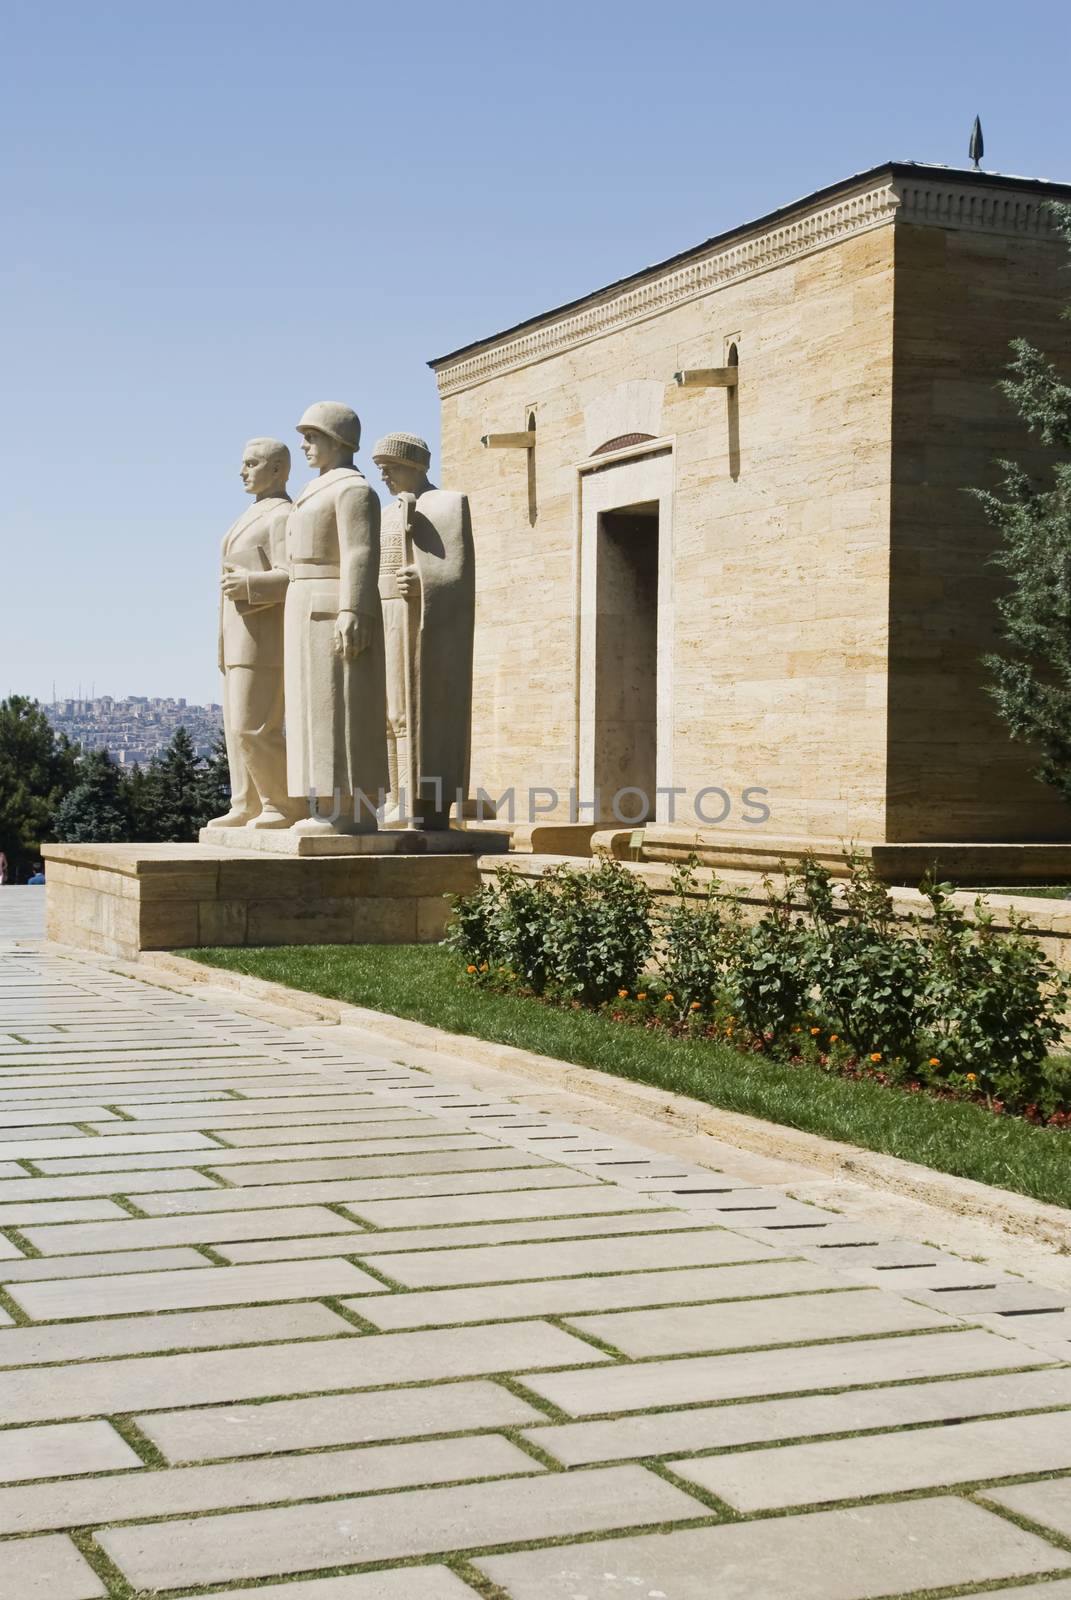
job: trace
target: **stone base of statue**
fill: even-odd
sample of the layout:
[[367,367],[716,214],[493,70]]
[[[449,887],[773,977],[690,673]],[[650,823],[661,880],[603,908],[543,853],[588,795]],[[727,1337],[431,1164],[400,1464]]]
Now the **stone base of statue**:
[[423,830],[397,827],[385,828],[375,832],[346,834],[297,832],[291,829],[268,830],[207,826],[199,832],[200,843],[216,848],[302,858],[315,857],[425,855],[479,855],[504,853],[509,849],[510,835],[503,831],[470,832],[464,829]]
[[42,848],[47,862],[46,929],[48,939],[113,957],[136,959],[141,951],[220,946],[249,946],[435,943],[442,938],[450,913],[448,895],[471,893],[480,886],[480,857],[501,858],[499,841],[489,844],[487,832],[449,831],[467,847],[446,851],[439,836],[427,835],[406,849],[408,830],[347,838],[345,854],[323,852],[324,839],[304,839],[299,854],[272,849],[290,830],[258,832],[242,828],[210,831],[248,836],[221,844],[48,844]]

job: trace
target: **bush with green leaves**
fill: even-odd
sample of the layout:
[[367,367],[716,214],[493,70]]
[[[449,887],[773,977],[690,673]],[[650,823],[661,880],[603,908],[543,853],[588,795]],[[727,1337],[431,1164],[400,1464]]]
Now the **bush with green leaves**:
[[830,1028],[862,1054],[880,1053],[887,1064],[898,1059],[912,1062],[920,1047],[922,992],[926,983],[924,946],[896,917],[892,900],[867,859],[854,854],[849,858],[847,879],[835,887],[830,873],[812,857],[805,858],[792,882],[806,910],[811,932],[810,956],[815,1011]]
[[625,988],[632,988],[652,953],[651,894],[644,880],[614,860],[606,859],[593,869],[561,866],[548,872],[542,880],[546,897],[543,936],[548,976],[563,995],[590,1004],[598,1004]]
[[704,895],[699,889],[696,858],[692,856],[686,864],[675,868],[672,879],[673,901],[658,923],[659,970],[681,1016],[689,1013],[694,1003],[706,1010],[721,996],[741,928],[741,914],[737,898],[725,891],[716,876],[712,875]]
[[724,979],[724,999],[732,1015],[759,1041],[770,1044],[785,1040],[810,1012],[813,983],[812,933],[794,907],[791,883],[780,893],[769,878],[763,880],[768,905],[753,925],[740,924],[733,937]]
[[996,932],[993,914],[978,899],[971,918],[950,901],[952,886],[931,881],[923,884],[932,912],[932,920],[920,930],[926,953],[926,985],[923,1001],[927,1046],[940,1068],[940,1077],[969,1081],[976,1090],[1017,1110],[1037,1103],[1049,1094],[1051,1077],[1046,1058],[1065,1032],[1059,1015],[1071,1004],[1071,981],[1058,971],[1036,940],[1029,936],[1025,919],[1011,912],[1009,931]]

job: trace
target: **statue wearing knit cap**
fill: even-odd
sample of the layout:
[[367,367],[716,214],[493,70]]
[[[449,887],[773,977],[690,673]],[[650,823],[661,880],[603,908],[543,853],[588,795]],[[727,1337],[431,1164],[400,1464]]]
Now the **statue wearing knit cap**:
[[430,450],[425,441],[409,433],[391,433],[374,445],[373,458],[389,491],[398,498],[383,512],[379,586],[385,634],[387,746],[390,786],[389,820],[410,819],[417,828],[440,829],[448,827],[450,806],[468,785],[474,614],[474,556],[468,500],[463,494],[435,488],[429,481]]
[[287,524],[286,551],[290,575],[284,614],[284,662],[288,789],[291,797],[314,797],[327,805],[293,825],[296,832],[307,833],[349,833],[377,829],[375,809],[387,778],[384,715],[385,688],[382,615],[379,603],[380,510],[377,496],[352,462],[360,441],[360,420],[349,407],[331,401],[311,405],[298,423],[306,459],[320,474],[297,496]]

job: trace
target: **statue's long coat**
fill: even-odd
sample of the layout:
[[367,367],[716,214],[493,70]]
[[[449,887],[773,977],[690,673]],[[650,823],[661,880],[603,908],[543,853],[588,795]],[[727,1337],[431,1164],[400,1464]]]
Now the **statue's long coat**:
[[413,559],[420,576],[420,625],[413,643],[416,693],[415,720],[419,730],[417,746],[420,774],[442,782],[444,807],[448,809],[459,791],[467,796],[469,776],[475,582],[473,542],[468,497],[453,491],[431,488],[417,499],[412,532]]
[[[298,495],[287,525],[286,550],[290,573],[284,616],[284,660],[288,790],[292,797],[366,794],[374,804],[387,782],[385,719],[385,673],[382,618],[378,592],[380,511],[378,499],[358,470],[340,466],[314,480]],[[334,649],[336,621],[341,610],[358,613],[371,640],[354,660],[344,661]]]

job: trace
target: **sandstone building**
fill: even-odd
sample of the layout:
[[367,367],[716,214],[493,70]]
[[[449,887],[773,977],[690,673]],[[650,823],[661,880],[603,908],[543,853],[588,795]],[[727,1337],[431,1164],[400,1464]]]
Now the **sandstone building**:
[[[987,696],[980,658],[997,639],[992,535],[964,486],[995,482],[995,457],[1030,461],[1029,441],[998,385],[1016,335],[1071,356],[1071,329],[1058,315],[1071,290],[1067,255],[1047,203],[1071,196],[1060,184],[894,162],[860,174],[565,306],[431,362],[442,394],[443,482],[469,491],[478,561],[472,780],[492,794],[547,787],[557,790],[556,818],[599,791],[603,821],[621,788],[650,795],[651,835],[712,825],[727,836],[816,842],[1071,841],[1071,811],[1031,776],[1031,754],[1010,741]],[[691,798],[708,789],[698,817]]]

